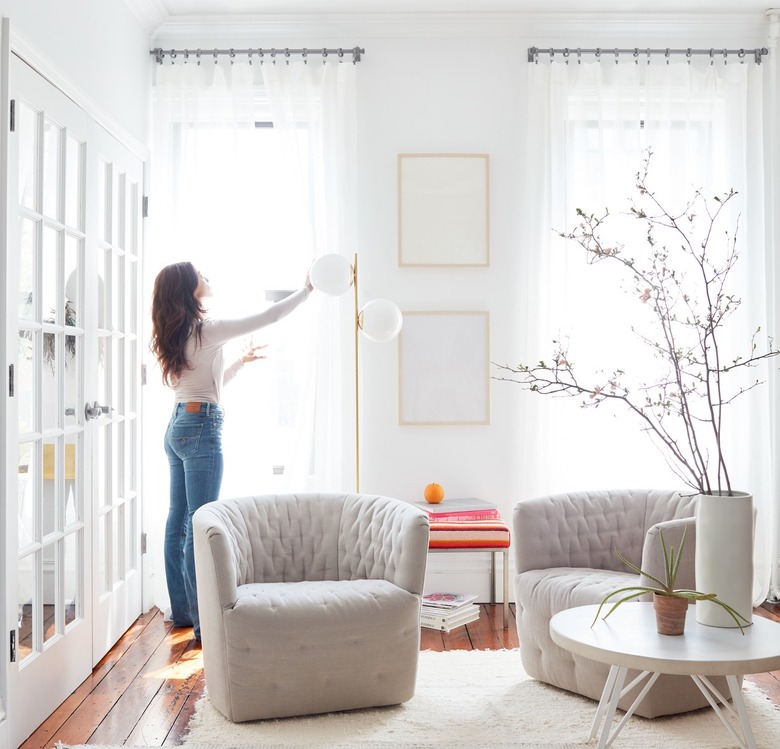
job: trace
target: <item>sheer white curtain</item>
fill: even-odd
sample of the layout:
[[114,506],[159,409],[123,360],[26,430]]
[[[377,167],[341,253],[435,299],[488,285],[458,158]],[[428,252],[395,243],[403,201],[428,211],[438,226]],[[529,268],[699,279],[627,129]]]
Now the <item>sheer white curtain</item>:
[[[280,65],[226,61],[164,65],[156,68],[148,252],[146,265],[148,297],[155,274],[167,263],[190,259],[209,278],[216,293],[210,304],[211,314],[237,316],[264,308],[275,296],[266,292],[299,289],[314,257],[337,251],[350,257],[354,249],[355,88],[356,66],[348,63],[293,60]],[[343,489],[351,468],[350,396],[343,391],[349,378],[351,316],[346,302],[316,293],[289,317],[254,336],[254,344],[267,344],[267,360],[248,364],[223,391],[226,418],[223,442],[225,469],[221,497],[269,492]],[[168,470],[162,440],[172,405],[172,394],[160,384],[159,369],[150,368],[146,398],[145,476],[150,550],[155,558],[155,602],[166,599],[161,558],[163,530],[168,502]],[[242,342],[237,341],[226,354],[226,360],[239,355]]]
[[[541,64],[529,65],[529,110],[535,114],[529,126],[528,176],[524,200],[529,218],[522,273],[528,320],[519,343],[523,362],[532,363],[552,356],[554,339],[569,341],[569,360],[576,363],[578,376],[639,368],[646,351],[630,330],[642,310],[631,285],[611,274],[610,264],[587,265],[582,248],[557,236],[556,231],[571,231],[577,224],[576,208],[599,215],[627,211],[646,148],[651,148],[650,185],[668,205],[682,209],[697,187],[712,197],[736,188],[740,218],[740,260],[732,275],[732,286],[743,301],[733,342],[740,354],[749,349],[752,330],[772,324],[773,288],[766,283],[771,260],[764,211],[765,167],[763,121],[763,66],[720,61],[712,65],[655,60]],[[527,496],[565,490],[628,487],[684,487],[630,413],[609,406],[583,409],[576,398],[541,398],[530,394],[522,401],[526,411],[524,469]],[[776,412],[773,387],[764,386],[743,397],[728,413],[728,446],[733,486],[753,493],[759,513],[756,541],[756,601],[765,598],[770,579],[770,551],[778,485],[771,419]],[[626,232],[621,239],[629,255],[642,252],[646,239]],[[777,362],[754,374],[776,384]]]

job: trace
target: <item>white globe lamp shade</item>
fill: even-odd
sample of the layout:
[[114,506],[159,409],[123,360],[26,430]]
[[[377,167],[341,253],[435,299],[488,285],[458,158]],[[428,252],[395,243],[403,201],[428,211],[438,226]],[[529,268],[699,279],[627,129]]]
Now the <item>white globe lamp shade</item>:
[[403,317],[399,308],[391,301],[384,299],[376,299],[367,303],[359,313],[359,326],[365,336],[370,340],[377,342],[387,342],[398,336],[403,324]]
[[319,291],[331,296],[338,296],[344,293],[350,288],[353,278],[353,270],[351,265],[345,257],[337,254],[326,254],[316,259],[312,265],[309,273],[312,286]]

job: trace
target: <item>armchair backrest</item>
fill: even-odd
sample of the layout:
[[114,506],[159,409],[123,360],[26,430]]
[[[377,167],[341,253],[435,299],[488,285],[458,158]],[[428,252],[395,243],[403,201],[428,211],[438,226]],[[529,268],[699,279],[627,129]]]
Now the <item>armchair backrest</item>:
[[515,508],[513,521],[514,529],[513,542],[517,572],[555,567],[583,567],[626,572],[626,567],[616,555],[615,548],[635,565],[640,565],[647,531],[657,523],[693,515],[695,499],[670,490],[605,490],[557,494],[519,502]]
[[[309,493],[244,497],[209,503],[198,510],[193,521],[199,533],[206,534],[226,564],[220,564],[221,571],[232,570],[229,588],[255,582],[270,583],[333,580],[386,579],[412,592],[422,594],[427,547],[428,521],[424,513],[408,503],[382,496],[354,494]],[[228,580],[221,583],[228,598]]]

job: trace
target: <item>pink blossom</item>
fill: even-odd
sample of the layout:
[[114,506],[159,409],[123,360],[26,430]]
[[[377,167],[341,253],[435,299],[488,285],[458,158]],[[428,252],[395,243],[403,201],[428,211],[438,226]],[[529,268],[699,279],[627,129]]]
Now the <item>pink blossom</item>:
[[640,300],[644,303],[646,303],[649,299],[651,295],[651,290],[648,288],[644,289],[644,293],[640,296]]

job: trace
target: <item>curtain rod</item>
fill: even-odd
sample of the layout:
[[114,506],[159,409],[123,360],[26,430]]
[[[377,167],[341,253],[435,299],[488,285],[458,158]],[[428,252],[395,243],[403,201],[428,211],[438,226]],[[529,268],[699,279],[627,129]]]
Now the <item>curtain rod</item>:
[[361,61],[366,49],[356,46],[352,48],[266,48],[230,49],[171,49],[155,48],[149,51],[158,64],[162,64],[165,57],[170,57],[172,65],[180,56],[185,64],[193,59],[198,65],[204,60],[211,59],[215,64],[219,56],[228,56],[232,59],[239,55],[247,55],[250,64],[255,57],[262,63],[267,59],[275,64],[278,57],[288,62],[291,55],[301,55],[306,63],[309,57],[321,56],[323,64],[330,55],[338,57],[339,62],[343,61],[345,55],[351,55],[353,64]]
[[539,55],[549,55],[551,62],[556,54],[562,55],[567,63],[571,56],[576,56],[578,63],[583,54],[591,54],[600,59],[613,56],[616,64],[620,55],[631,55],[637,64],[640,56],[646,56],[648,62],[651,55],[663,55],[668,59],[672,55],[684,55],[689,59],[694,55],[708,55],[712,64],[717,56],[727,63],[729,55],[736,56],[742,63],[747,54],[752,54],[756,63],[761,64],[763,55],[768,55],[768,48],[740,49],[691,49],[676,49],[666,48],[662,49],[618,48],[596,48],[590,49],[574,48],[545,48],[529,47],[528,52],[528,62],[538,63]]

